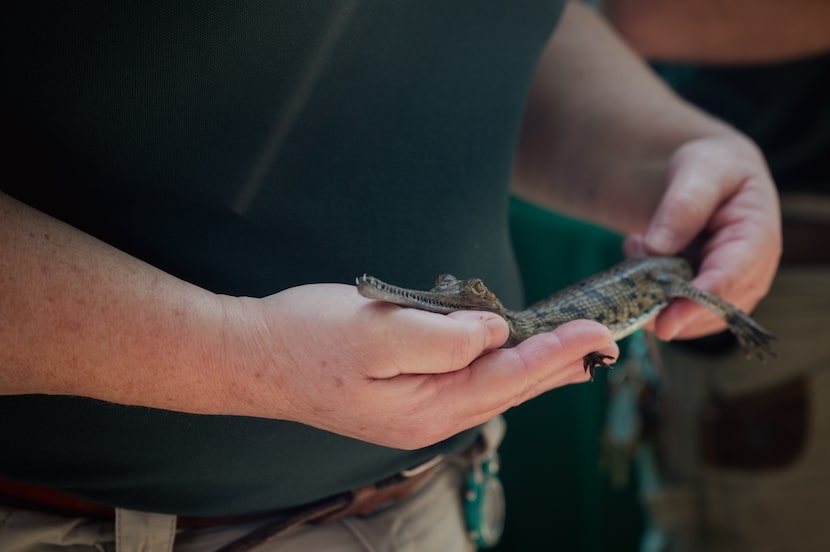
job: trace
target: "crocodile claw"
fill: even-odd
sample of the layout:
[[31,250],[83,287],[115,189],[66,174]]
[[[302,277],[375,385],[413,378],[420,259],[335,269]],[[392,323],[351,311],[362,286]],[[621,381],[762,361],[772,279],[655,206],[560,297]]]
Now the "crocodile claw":
[[610,368],[615,360],[615,357],[597,352],[591,352],[583,357],[583,362],[584,370],[590,374],[591,381],[593,382],[596,368]]

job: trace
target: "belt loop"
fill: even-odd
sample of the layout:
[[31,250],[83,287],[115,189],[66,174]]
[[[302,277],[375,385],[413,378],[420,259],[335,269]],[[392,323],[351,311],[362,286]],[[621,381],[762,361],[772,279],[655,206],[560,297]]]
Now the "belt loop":
[[481,453],[486,456],[496,452],[504,438],[507,427],[506,420],[502,415],[498,415],[484,424],[481,428],[481,436],[483,440],[484,449]]
[[172,515],[143,512],[117,508],[115,515],[116,552],[172,552],[175,538],[176,524],[176,516]]

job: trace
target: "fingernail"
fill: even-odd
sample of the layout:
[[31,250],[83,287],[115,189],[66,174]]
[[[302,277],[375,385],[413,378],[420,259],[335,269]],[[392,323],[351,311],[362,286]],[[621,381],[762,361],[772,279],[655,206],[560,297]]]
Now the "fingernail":
[[506,321],[502,318],[498,316],[494,316],[484,319],[485,325],[489,333],[489,342],[491,347],[499,347],[506,341],[509,334],[509,330]]
[[675,324],[672,328],[671,326],[668,331],[664,331],[661,339],[665,341],[672,341],[679,333],[681,328]]
[[660,229],[649,231],[644,238],[644,242],[649,252],[663,255],[675,253],[675,239],[672,232],[661,227]]

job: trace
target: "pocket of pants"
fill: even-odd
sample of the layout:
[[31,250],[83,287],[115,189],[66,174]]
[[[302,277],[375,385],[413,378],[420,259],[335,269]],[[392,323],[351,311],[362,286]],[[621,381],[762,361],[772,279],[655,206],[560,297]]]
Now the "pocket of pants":
[[766,470],[786,467],[796,460],[805,448],[809,427],[810,398],[808,377],[803,375],[769,388],[735,397],[728,397],[709,390],[703,406],[699,427],[703,461],[713,467],[729,469],[754,470]]

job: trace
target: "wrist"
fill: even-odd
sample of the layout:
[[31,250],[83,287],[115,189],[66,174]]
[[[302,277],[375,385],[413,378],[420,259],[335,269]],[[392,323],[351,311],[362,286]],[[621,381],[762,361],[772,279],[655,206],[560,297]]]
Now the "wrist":
[[286,419],[290,419],[284,374],[285,367],[291,363],[287,347],[280,331],[276,329],[273,312],[266,313],[265,299],[219,295],[217,300],[221,314],[220,329],[215,343],[210,344],[211,360],[203,365],[206,372],[202,377],[208,382],[212,399],[210,406],[213,413]]

